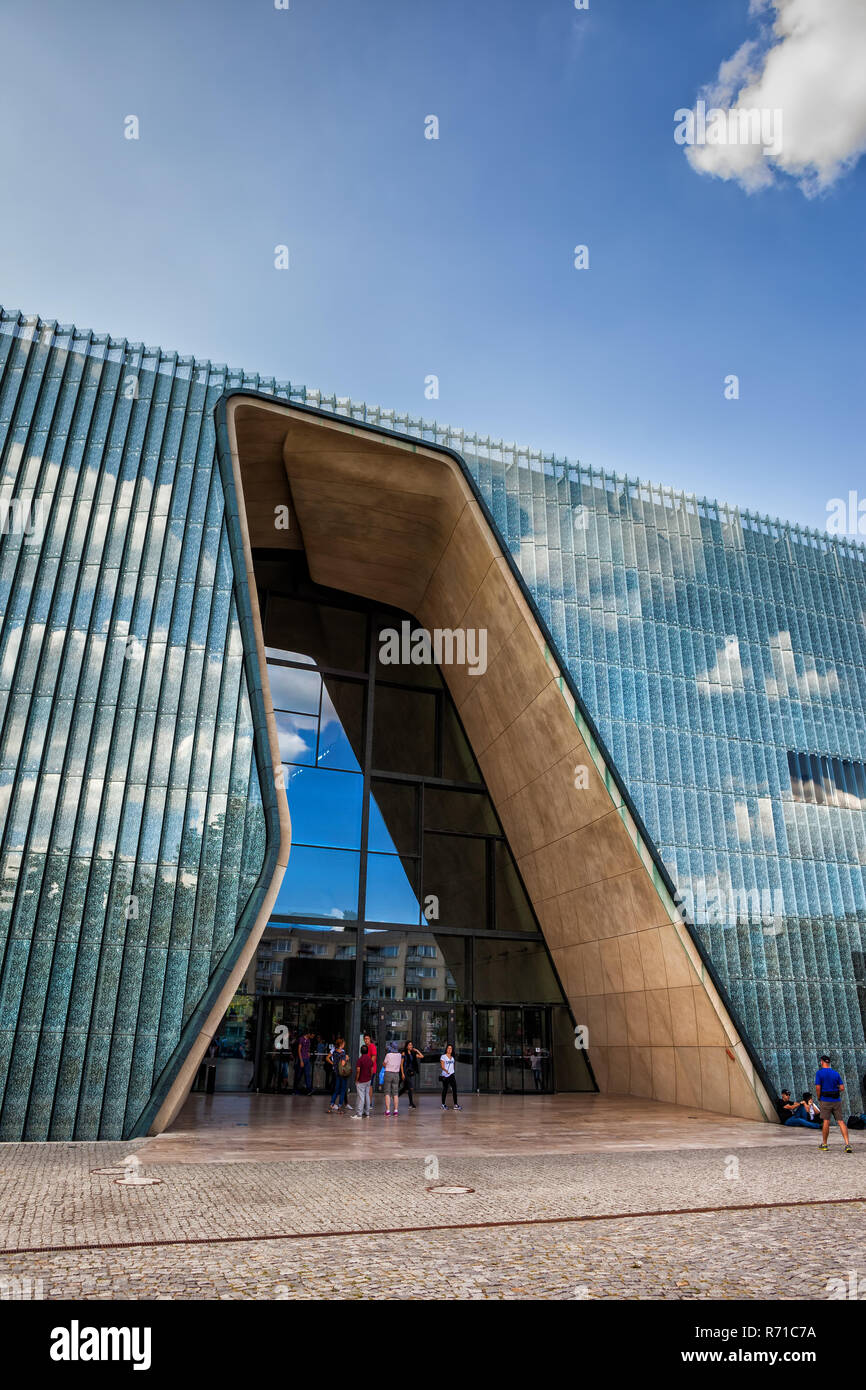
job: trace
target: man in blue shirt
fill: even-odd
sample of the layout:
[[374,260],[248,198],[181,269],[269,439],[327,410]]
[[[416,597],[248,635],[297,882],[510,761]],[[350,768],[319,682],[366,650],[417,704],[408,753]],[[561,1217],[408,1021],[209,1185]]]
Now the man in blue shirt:
[[819,1149],[827,1152],[830,1121],[831,1117],[835,1117],[844,1141],[846,1154],[852,1152],[848,1131],[842,1116],[842,1093],[844,1089],[844,1083],[840,1074],[831,1066],[829,1057],[822,1055],[819,1060],[819,1069],[816,1073],[815,1080],[816,1093],[822,1122],[822,1142]]

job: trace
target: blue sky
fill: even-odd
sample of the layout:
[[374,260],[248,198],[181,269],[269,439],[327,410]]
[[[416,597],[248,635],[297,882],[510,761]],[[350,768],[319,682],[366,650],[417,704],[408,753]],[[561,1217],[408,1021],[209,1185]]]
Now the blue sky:
[[[822,527],[829,498],[866,489],[864,458],[864,160],[815,198],[786,175],[760,193],[695,172],[673,138],[675,109],[691,105],[758,25],[745,0],[592,0],[586,13],[565,0],[293,0],[287,12],[265,0],[152,0],[146,5],[90,0],[83,8],[54,0],[28,6],[0,3],[0,48],[5,56],[0,127],[0,304],[408,411]],[[573,247],[590,246],[590,270],[573,269]],[[440,399],[424,400],[424,380],[432,372],[440,379]],[[274,270],[274,246],[290,247],[291,269]],[[724,399],[724,377],[740,377],[740,400]],[[140,140],[123,139],[123,120],[139,116]],[[438,115],[440,139],[424,140],[424,117]]]

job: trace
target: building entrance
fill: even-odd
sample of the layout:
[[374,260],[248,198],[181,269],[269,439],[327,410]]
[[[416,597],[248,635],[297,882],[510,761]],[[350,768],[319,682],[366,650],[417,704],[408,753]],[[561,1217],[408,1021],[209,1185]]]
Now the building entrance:
[[379,1002],[365,1007],[365,1027],[376,1040],[380,1057],[384,1056],[389,1042],[395,1043],[403,1050],[410,1041],[424,1056],[418,1064],[418,1080],[416,1089],[423,1092],[433,1092],[439,1090],[440,1058],[449,1042],[453,1043],[457,1060],[457,1088],[472,1089],[473,1059],[471,1026],[467,1031],[466,1021],[467,1009],[459,1005]]
[[310,1056],[310,1074],[313,1091],[320,1093],[330,1093],[333,1085],[333,1071],[327,1060],[330,1046],[339,1035],[349,1041],[348,1031],[352,1005],[351,1000],[331,999],[284,998],[275,996],[261,998],[254,1089],[274,1093],[289,1093],[295,1089],[306,1090],[306,1078],[295,1066],[297,1040],[309,1029],[312,1033]]
[[271,996],[259,1000],[254,1057],[251,1061],[249,1089],[275,1094],[306,1090],[306,1077],[296,1067],[296,1046],[301,1035],[311,1030],[310,1076],[315,1093],[330,1094],[334,1076],[326,1058],[336,1037],[345,1037],[350,1054],[357,1057],[366,1032],[375,1040],[380,1067],[390,1042],[404,1050],[410,1041],[424,1056],[418,1064],[417,1091],[435,1094],[439,1089],[440,1058],[448,1042],[455,1046],[457,1089],[465,1093],[510,1094],[548,1094],[558,1088],[554,1072],[552,1010],[547,1006],[445,1004],[372,1000],[362,1002],[359,1037],[352,1037],[353,1000],[349,998],[310,998]]
[[477,1009],[478,1087],[479,1092],[510,1093],[548,1093],[554,1089],[552,1058],[550,1009],[542,1007],[499,1006]]

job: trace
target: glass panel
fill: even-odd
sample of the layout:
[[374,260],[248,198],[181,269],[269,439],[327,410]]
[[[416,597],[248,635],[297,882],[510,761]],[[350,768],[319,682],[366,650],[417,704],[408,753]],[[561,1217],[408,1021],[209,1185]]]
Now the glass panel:
[[515,1092],[522,1093],[524,1088],[524,1072],[528,1067],[528,1061],[524,1054],[523,1010],[519,1009],[502,1009],[503,1020],[502,1029],[503,1053],[503,1088],[505,1092]]
[[418,787],[402,783],[392,783],[374,779],[371,785],[371,793],[368,839],[369,849],[390,853],[418,854],[420,849],[418,833]]
[[804,794],[798,759],[796,753],[789,751],[787,752],[788,767],[791,783],[792,792],[795,799],[800,800],[804,800]]
[[275,914],[287,914],[351,920],[357,919],[360,854],[338,849],[313,848],[293,844],[288,865],[274,909]]
[[[454,1010],[431,1008],[417,1008],[416,1013],[416,1024],[417,1044],[425,1057],[419,1066],[421,1087],[426,1090],[439,1090],[440,1058],[449,1042],[453,1044],[457,1055],[456,1039],[453,1035],[454,1025]],[[466,1068],[461,1069],[459,1056],[455,1070],[458,1092],[471,1084],[471,1065],[466,1076]]]
[[364,979],[364,995],[388,999],[452,1003],[466,999],[471,940],[460,936],[438,935],[367,928]]
[[585,1052],[575,1048],[574,1026],[568,1007],[559,1004],[551,1009],[553,1037],[553,1067],[556,1091],[592,1091],[594,1088],[587,1063]]
[[339,925],[331,927],[308,924],[294,926],[270,923],[258,951],[256,963],[257,976],[267,975],[269,965],[277,968],[269,972],[277,975],[277,991],[286,994],[319,994],[352,995],[354,991],[356,928]]
[[337,1037],[346,1037],[352,1005],[346,1001],[327,999],[266,999],[261,1002],[264,1014],[261,1038],[261,1053],[257,1084],[260,1090],[272,1092],[284,1091],[330,1093],[333,1083],[333,1072],[326,1060],[330,1049]]
[[275,710],[275,719],[277,727],[281,760],[285,763],[301,763],[313,765],[316,759],[316,748],[318,721],[315,715],[305,715]]
[[292,825],[292,849],[289,862],[289,873],[297,845],[311,845],[348,849],[360,849],[363,779],[360,773],[329,771],[301,766],[286,768],[286,788]]
[[538,932],[538,927],[509,849],[505,843],[497,842],[494,847],[495,863],[495,925],[499,930],[530,932]]
[[[487,843],[483,840],[427,832],[424,837],[423,891],[425,913],[429,921],[452,927],[483,929],[487,926],[486,862]],[[427,900],[432,896],[437,902],[429,909]]]
[[[414,1014],[412,1008],[386,1006],[383,1011],[382,1041],[381,1045],[382,1059],[389,1048],[389,1044],[394,1044],[401,1052],[405,1051],[406,1043],[413,1039],[413,1032]],[[381,1064],[381,1060],[377,1056],[377,1061]]]
[[209,1047],[193,1087],[199,1092],[208,1088],[207,1067],[212,1065],[215,1069],[213,1089],[217,1091],[245,1090],[253,1077],[258,1001],[254,993],[238,992],[233,998]]
[[367,876],[365,917],[369,921],[404,923],[408,925],[418,925],[421,913],[417,889],[419,868],[417,859],[372,853],[367,858]]
[[363,983],[363,991],[366,998],[390,1000],[404,998],[404,985],[407,936],[402,932],[390,932],[384,929],[368,928],[365,933]]
[[442,776],[447,780],[459,782],[480,783],[482,779],[456,713],[449,701],[443,710],[442,719]]
[[316,673],[289,666],[283,666],[270,662],[268,666],[268,675],[274,708],[310,714],[318,716],[322,682],[320,676]]
[[553,1090],[553,1074],[550,1032],[550,1010],[546,1008],[527,1008],[523,1010],[524,1032],[524,1044],[528,1065],[528,1071],[524,1078],[525,1089],[534,1093],[549,1092]]
[[[389,614],[379,614],[374,619],[374,630],[375,670],[376,680],[404,685],[424,686],[430,688],[442,688],[442,677],[436,666],[426,661],[412,661],[412,632],[420,633],[418,626],[409,620],[400,620]],[[420,640],[416,640],[414,651],[419,656],[423,653]]]
[[267,606],[266,637],[269,653],[278,651],[289,659],[337,669],[362,671],[366,669],[366,614],[271,594]]
[[321,767],[360,770],[364,754],[364,709],[365,687],[361,683],[330,678],[325,679],[322,700],[318,750],[318,762]]
[[561,995],[543,942],[513,941],[501,941],[488,938],[475,938],[475,999],[483,1001],[501,1000],[507,1002],[514,1001],[561,1002]]
[[487,795],[470,792],[454,791],[431,787],[426,787],[424,795],[424,817],[426,829],[445,831],[460,831],[471,834],[488,834],[497,835],[501,833],[494,811]]
[[820,761],[817,755],[809,755],[810,770],[813,787],[814,796],[819,805],[826,805],[826,798]]
[[419,776],[434,776],[436,771],[435,755],[436,695],[377,686],[375,694],[375,709],[373,747],[373,766],[376,770],[409,773]]
[[501,1027],[502,1022],[500,1009],[478,1008],[477,1013],[478,1053],[478,1089],[482,1092],[500,1093],[503,1087]]

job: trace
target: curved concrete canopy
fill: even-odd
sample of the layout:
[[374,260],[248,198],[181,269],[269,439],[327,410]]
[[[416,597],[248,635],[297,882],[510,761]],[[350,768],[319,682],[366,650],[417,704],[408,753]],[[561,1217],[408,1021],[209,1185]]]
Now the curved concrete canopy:
[[[409,611],[427,630],[485,630],[488,662],[482,675],[453,664],[441,667],[557,966],[576,1020],[587,1026],[589,1059],[601,1090],[629,1094],[756,1119],[776,1117],[761,1079],[628,807],[465,471],[451,452],[268,399],[239,395],[224,400],[223,442],[231,468],[265,704],[271,764],[280,766],[252,568],[252,548],[304,547],[313,581]],[[256,946],[268,916],[263,912],[219,1005],[224,1009]],[[268,912],[282,877],[289,831],[286,825]],[[288,506],[293,524],[285,531],[277,519]],[[190,1064],[193,1076],[213,1027]],[[174,1111],[183,1096],[175,1087]]]

